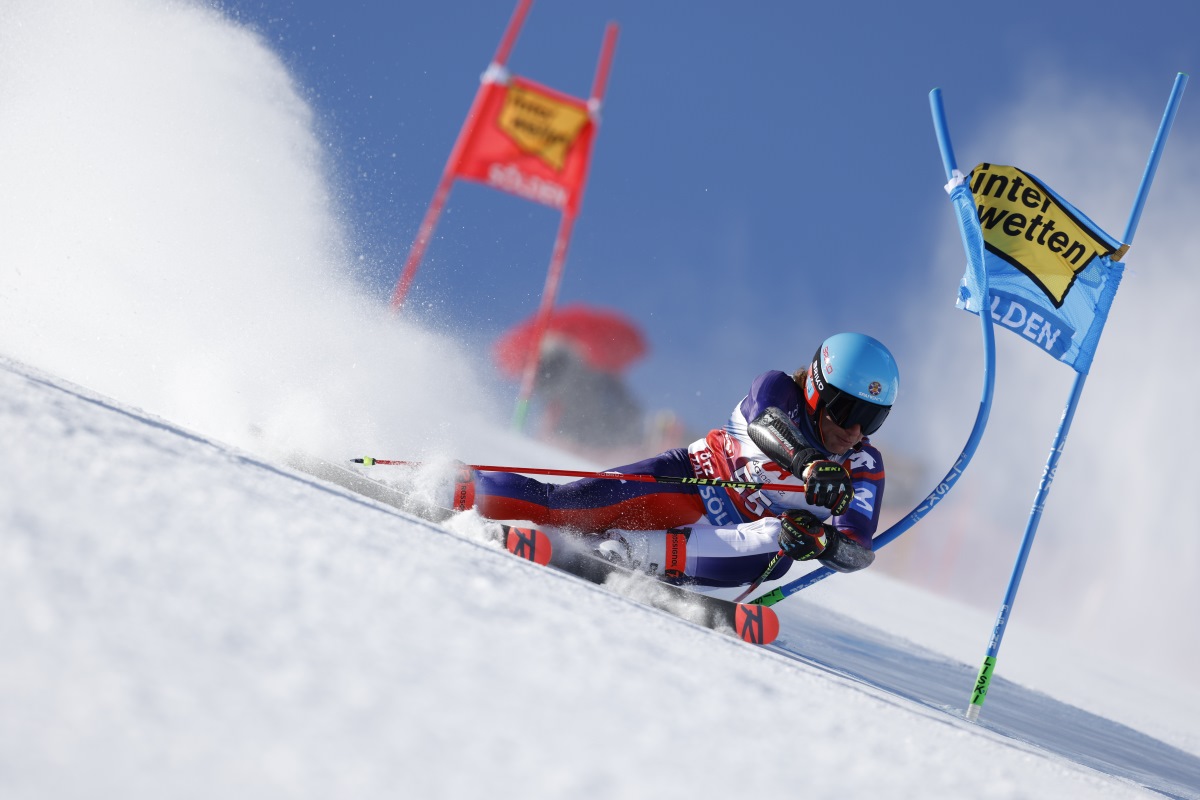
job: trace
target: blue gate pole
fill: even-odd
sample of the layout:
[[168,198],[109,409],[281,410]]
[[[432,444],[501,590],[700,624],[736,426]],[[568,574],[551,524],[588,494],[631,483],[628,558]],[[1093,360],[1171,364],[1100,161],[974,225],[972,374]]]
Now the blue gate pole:
[[[983,255],[983,241],[969,191],[965,186],[960,186],[950,194],[958,212],[960,232],[975,282],[982,292],[980,317],[984,350],[984,377],[980,407],[972,430],[962,451],[945,477],[915,509],[872,539],[873,549],[877,550],[890,543],[913,526],[944,498],[965,470],[980,443],[990,412],[994,386],[995,345],[992,321],[987,308],[987,281]],[[940,89],[930,91],[931,111],[947,179],[953,181],[958,170],[947,127]],[[835,573],[831,568],[821,566],[790,582],[769,591],[751,601],[756,604],[773,605]]]
[[[1087,371],[1076,373],[1071,394],[1063,413],[1022,540],[1019,553],[1000,608],[985,658],[977,677],[965,716],[970,722],[978,719],[989,687],[999,650],[1045,504],[1087,376]],[[1127,245],[1131,244],[1142,211],[1187,81],[1187,74],[1178,73],[1142,179],[1135,200],[1122,242]]]

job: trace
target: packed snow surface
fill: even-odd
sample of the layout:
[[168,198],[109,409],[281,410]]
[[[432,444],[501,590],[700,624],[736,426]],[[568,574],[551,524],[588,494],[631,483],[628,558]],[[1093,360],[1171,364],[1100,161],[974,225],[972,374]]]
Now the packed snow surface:
[[[645,608],[608,590],[532,565],[475,540],[470,522],[445,530],[5,358],[0,368],[0,632],[0,794],[10,798],[121,797],[544,796],[596,797],[764,794],[786,789],[815,797],[1152,797],[1140,783],[1174,796],[1200,797],[1194,696],[1161,697],[1156,686],[1108,674],[1102,665],[1045,647],[1012,659],[1039,673],[1069,672],[1069,698],[1091,706],[1091,713],[1003,680],[995,683],[980,726],[961,719],[974,671],[946,655],[987,625],[984,618],[873,575],[838,576],[778,606],[784,630],[777,647],[759,648]],[[886,635],[872,625],[896,623]]]

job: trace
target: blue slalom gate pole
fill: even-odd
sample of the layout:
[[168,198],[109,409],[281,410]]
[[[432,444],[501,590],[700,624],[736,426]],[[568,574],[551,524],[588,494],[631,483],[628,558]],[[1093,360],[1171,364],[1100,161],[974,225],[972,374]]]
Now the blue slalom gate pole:
[[[991,317],[987,307],[987,278],[983,255],[983,241],[971,195],[957,166],[947,127],[940,89],[934,89],[930,94],[931,112],[947,179],[958,184],[949,192],[958,215],[959,226],[973,279],[981,294],[983,306],[980,312],[985,364],[982,395],[974,426],[961,453],[941,482],[914,510],[873,539],[873,549],[882,548],[911,528],[945,497],[969,464],[982,438],[990,412],[994,387],[995,343]],[[750,602],[771,606],[835,573],[832,569],[822,566],[786,584],[779,586]]]
[[[977,721],[990,684],[999,650],[1042,514],[1087,376],[1086,371],[1077,373],[1045,467],[1023,537],[1018,555],[996,621],[984,661],[979,671],[965,716],[969,721]],[[1133,206],[1122,241],[1126,245],[1131,244],[1142,211],[1187,81],[1187,74],[1178,73],[1145,170]]]
[[1165,142],[1173,124],[1189,75],[1178,72],[1145,169],[1127,224],[1123,240],[1127,245],[1132,243],[1151,184],[1155,176]]

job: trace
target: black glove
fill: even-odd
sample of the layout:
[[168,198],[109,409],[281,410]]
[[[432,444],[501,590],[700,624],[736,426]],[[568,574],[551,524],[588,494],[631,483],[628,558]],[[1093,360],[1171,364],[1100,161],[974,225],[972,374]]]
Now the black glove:
[[854,496],[853,482],[847,469],[841,464],[821,459],[812,463],[805,478],[805,498],[809,504],[829,508],[835,517],[845,512]]
[[828,545],[828,537],[824,526],[816,517],[806,510],[787,511],[780,519],[781,527],[779,539],[779,548],[788,556],[794,559],[803,561],[821,556]]

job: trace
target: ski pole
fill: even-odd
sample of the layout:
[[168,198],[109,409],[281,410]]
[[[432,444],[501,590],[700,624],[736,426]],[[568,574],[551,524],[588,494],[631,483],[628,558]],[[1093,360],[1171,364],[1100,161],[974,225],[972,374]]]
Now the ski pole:
[[[695,477],[661,476],[646,474],[628,474],[609,471],[602,472],[487,465],[465,465],[470,469],[489,472],[504,472],[586,478],[595,478],[655,483],[711,486],[723,488],[804,492],[806,487],[801,484],[746,482]],[[351,459],[351,462],[368,466],[380,465],[421,466],[423,462],[402,460],[388,460],[366,457]]]
[[785,551],[781,548],[775,556],[771,559],[763,573],[749,586],[740,594],[733,601],[739,603],[757,589],[767,578],[785,555]]

